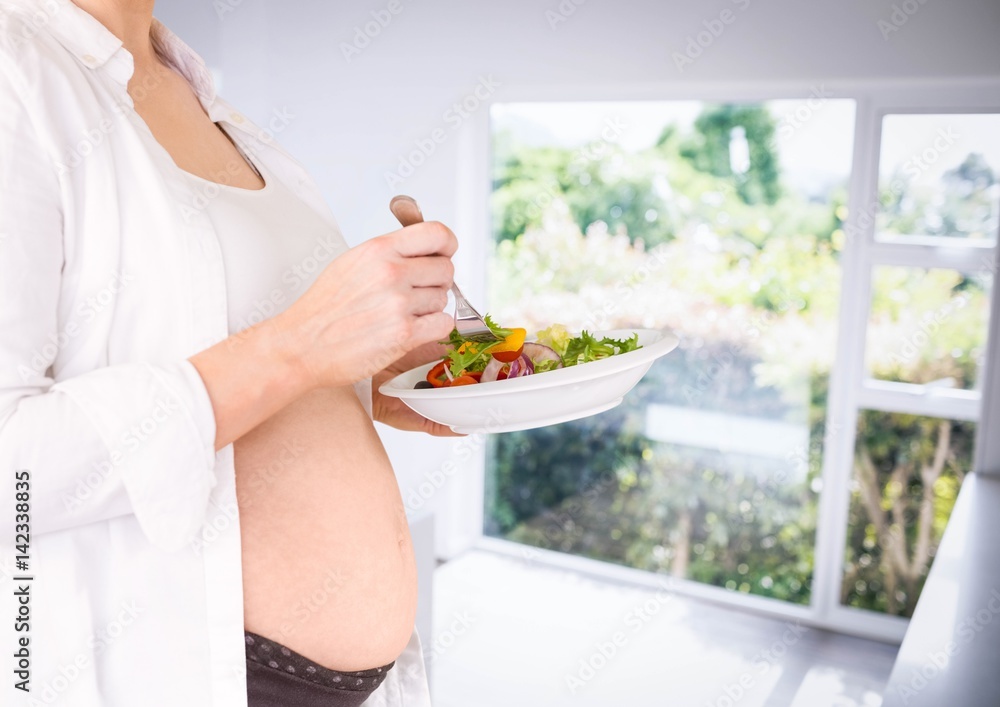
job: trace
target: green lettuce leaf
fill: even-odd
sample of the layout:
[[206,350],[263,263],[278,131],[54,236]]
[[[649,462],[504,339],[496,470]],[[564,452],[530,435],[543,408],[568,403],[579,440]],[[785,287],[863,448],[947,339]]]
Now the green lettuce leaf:
[[584,329],[579,337],[571,338],[567,344],[563,359],[564,365],[570,366],[597,360],[639,349],[638,334],[634,334],[627,339],[616,339],[605,337],[599,340]]
[[513,333],[513,330],[500,327],[491,318],[488,313],[484,318],[485,323],[492,333],[500,339],[505,339]]
[[537,337],[538,343],[548,346],[557,352],[560,356],[564,356],[566,352],[567,346],[572,338],[566,327],[560,324],[554,324],[548,328],[538,332]]

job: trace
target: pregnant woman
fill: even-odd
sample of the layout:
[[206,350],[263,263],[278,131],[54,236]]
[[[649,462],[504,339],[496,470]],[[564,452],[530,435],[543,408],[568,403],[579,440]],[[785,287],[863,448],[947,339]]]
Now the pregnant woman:
[[453,322],[443,310],[453,273],[454,234],[437,222],[411,226],[348,249],[312,178],[273,139],[215,94],[210,73],[197,55],[152,16],[154,0],[0,0],[0,533],[4,665],[3,705],[278,707],[358,705],[430,705],[419,639],[414,628],[417,585],[410,536],[397,482],[371,420],[434,434],[449,433],[376,392],[381,380],[435,357]]

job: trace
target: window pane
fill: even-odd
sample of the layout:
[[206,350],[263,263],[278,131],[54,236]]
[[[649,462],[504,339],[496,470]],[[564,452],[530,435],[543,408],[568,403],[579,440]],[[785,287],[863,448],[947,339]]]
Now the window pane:
[[851,606],[907,617],[911,615],[939,544],[965,474],[971,470],[975,424],[926,417],[862,410],[859,421],[842,597],[842,602]]
[[572,330],[670,326],[682,335],[682,346],[656,364],[620,407],[592,418],[538,430],[494,436],[488,456],[486,534],[804,604],[809,601],[827,382],[835,344],[845,192],[849,174],[854,107],[851,101],[778,101],[751,105],[711,105],[698,103],[508,104],[494,110],[495,182],[493,202],[496,246],[490,262],[490,310],[501,323],[536,330],[559,321]]
[[878,267],[874,269],[872,303],[866,344],[869,375],[877,379],[918,384],[934,383],[942,386],[971,389],[975,387],[985,351],[989,314],[992,278],[989,274],[966,275],[953,270],[900,267]]
[[877,235],[881,238],[913,236],[932,236],[955,237],[992,241],[996,239],[1000,207],[1000,114],[948,114],[938,115],[906,114],[885,116],[883,120],[879,175],[880,205],[876,222]]

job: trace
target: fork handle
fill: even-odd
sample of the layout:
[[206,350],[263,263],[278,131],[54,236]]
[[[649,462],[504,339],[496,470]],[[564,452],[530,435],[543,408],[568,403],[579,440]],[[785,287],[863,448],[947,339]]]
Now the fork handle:
[[404,195],[397,195],[391,201],[389,206],[390,210],[404,228],[419,223],[423,222],[424,219],[421,211],[416,201],[411,197]]

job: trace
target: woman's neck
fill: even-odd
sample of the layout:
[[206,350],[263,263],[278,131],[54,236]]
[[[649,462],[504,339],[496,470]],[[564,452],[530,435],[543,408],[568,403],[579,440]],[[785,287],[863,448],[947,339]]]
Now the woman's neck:
[[136,66],[145,65],[157,62],[150,35],[155,0],[72,0],[73,3],[94,17],[123,42],[124,47],[133,57]]

